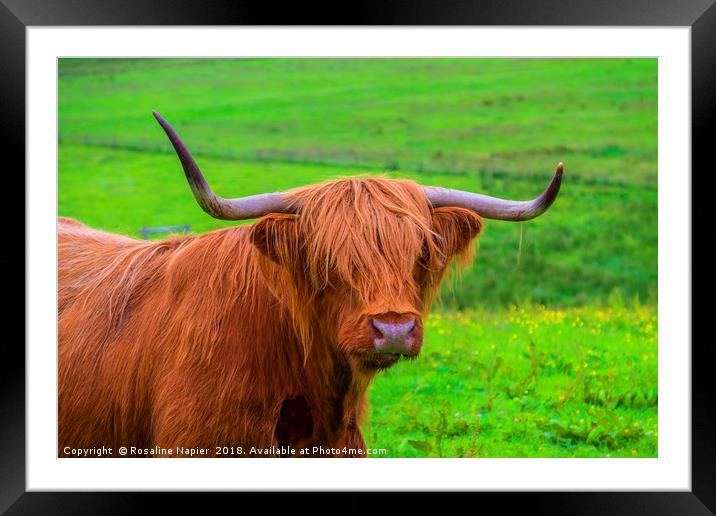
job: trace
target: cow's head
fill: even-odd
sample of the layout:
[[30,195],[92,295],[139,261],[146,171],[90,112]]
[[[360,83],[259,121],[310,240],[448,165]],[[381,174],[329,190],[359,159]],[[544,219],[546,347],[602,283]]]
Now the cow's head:
[[348,357],[354,368],[368,372],[391,366],[402,356],[415,357],[421,350],[423,329],[422,318],[452,262],[465,265],[472,258],[472,241],[482,230],[482,218],[519,221],[534,218],[548,209],[559,192],[562,172],[561,163],[547,190],[534,201],[512,201],[456,190],[421,186],[411,181],[372,177],[343,179],[282,193],[263,194],[236,199],[223,199],[212,192],[184,144],[165,120],[155,113],[177,152],[194,195],[203,209],[216,218],[234,220],[263,217],[252,226],[250,235],[264,278],[274,293],[286,303],[306,346],[317,334],[334,343]]
[[289,304],[298,314],[304,308],[303,320],[312,331],[319,331],[349,356],[357,367],[370,370],[387,367],[397,361],[400,356],[413,357],[419,353],[422,342],[422,317],[452,259],[458,255],[467,260],[473,247],[469,244],[483,226],[480,216],[469,210],[457,207],[431,208],[423,189],[417,183],[381,178],[350,178],[304,188],[285,194],[286,198],[300,207],[297,214],[269,214],[253,225],[250,238],[260,253],[264,275],[284,298],[297,297]]

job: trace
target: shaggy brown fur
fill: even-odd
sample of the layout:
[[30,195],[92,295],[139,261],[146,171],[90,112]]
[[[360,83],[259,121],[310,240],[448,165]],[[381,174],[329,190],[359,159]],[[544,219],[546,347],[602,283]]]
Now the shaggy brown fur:
[[252,224],[152,243],[98,231],[66,218],[59,219],[59,456],[65,456],[64,448],[137,446],[143,448],[209,447],[213,455],[216,446],[268,448],[281,445],[366,448],[358,426],[366,407],[366,389],[374,374],[398,358],[375,356],[370,318],[394,321],[417,318],[416,356],[419,351],[423,314],[433,299],[453,257],[464,266],[472,256],[471,240],[482,230],[481,218],[462,208],[430,209],[421,187],[413,182],[373,178],[350,178],[302,188],[288,194],[301,205],[300,215],[269,215]]

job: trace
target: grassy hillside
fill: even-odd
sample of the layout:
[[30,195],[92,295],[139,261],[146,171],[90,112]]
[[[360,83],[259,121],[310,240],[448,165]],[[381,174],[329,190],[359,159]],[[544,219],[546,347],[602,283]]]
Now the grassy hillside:
[[488,221],[477,263],[444,302],[458,308],[532,301],[561,306],[604,300],[616,288],[626,296],[655,301],[657,250],[657,162],[656,59],[428,59],[346,59],[88,60],[66,59],[60,61],[59,110],[59,212],[100,228],[136,235],[139,227],[189,223],[197,233],[227,224],[207,217],[194,202],[169,143],[150,114],[154,108],[172,122],[193,151],[217,193],[232,196],[279,190],[346,175],[375,173],[513,198],[531,198],[542,191],[560,160],[566,167],[563,189],[555,206],[542,218],[522,224]]

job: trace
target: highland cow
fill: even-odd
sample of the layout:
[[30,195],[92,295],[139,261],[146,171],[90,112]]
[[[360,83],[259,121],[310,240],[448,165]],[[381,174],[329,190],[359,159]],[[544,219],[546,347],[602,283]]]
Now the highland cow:
[[372,177],[341,179],[285,192],[232,199],[219,198],[211,190],[184,144],[165,120],[155,113],[178,155],[195,198],[208,214],[226,220],[261,218],[253,224],[226,228],[195,236],[177,236],[161,241],[143,241],[99,231],[67,218],[59,219],[59,456],[71,455],[68,449],[107,447],[115,457],[120,446],[159,450],[158,455],[168,455],[172,449],[209,449],[209,455],[246,456],[252,446],[278,456],[309,446],[366,451],[359,424],[367,409],[366,390],[374,375],[404,357],[414,359],[422,349],[423,319],[452,262],[464,267],[473,256],[473,241],[483,228],[483,219],[528,220],[546,211],[559,193],[562,164],[546,191],[534,201],[510,201],[462,191],[421,186],[411,181]]

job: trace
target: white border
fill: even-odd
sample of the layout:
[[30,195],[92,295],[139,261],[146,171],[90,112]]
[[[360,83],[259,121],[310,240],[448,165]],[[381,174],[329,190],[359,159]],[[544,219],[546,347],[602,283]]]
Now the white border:
[[[27,219],[28,223],[27,328],[27,490],[183,490],[286,489],[591,490],[691,490],[690,301],[690,28],[323,28],[52,28],[30,27],[27,33]],[[243,56],[442,56],[607,57],[638,56],[659,57],[659,169],[659,459],[402,459],[357,461],[329,459],[260,460],[204,459],[56,459],[56,256],[57,136],[56,59],[60,57]]]

